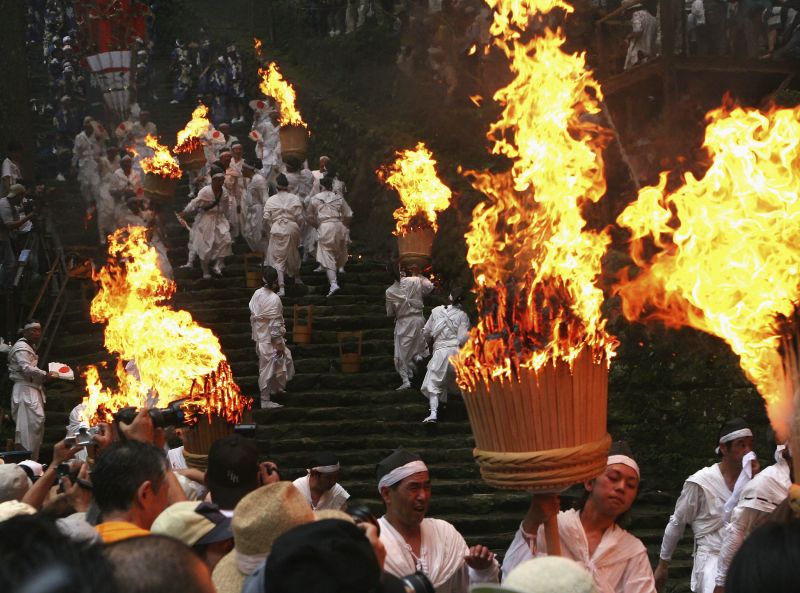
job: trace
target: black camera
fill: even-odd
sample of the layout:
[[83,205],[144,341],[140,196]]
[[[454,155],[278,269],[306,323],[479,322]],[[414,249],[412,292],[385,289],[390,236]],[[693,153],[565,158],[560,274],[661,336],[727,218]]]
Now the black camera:
[[435,590],[431,582],[425,574],[419,571],[399,578],[403,586],[406,593],[435,593]]
[[256,438],[257,425],[250,423],[236,424],[234,427],[234,433],[242,436],[248,438]]
[[[172,402],[164,408],[150,408],[148,412],[152,420],[155,427],[164,428],[169,426],[180,427],[185,425],[185,413],[181,407],[183,400]],[[120,409],[114,416],[115,421],[125,424],[131,424],[137,416],[138,412],[137,408],[131,406]]]

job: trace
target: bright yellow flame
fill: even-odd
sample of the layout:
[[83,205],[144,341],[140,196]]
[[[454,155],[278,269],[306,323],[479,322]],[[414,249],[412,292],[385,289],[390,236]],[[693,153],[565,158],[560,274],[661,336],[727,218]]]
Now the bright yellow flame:
[[436,161],[432,158],[432,154],[421,141],[414,149],[396,152],[397,160],[391,165],[380,169],[376,172],[381,181],[398,191],[402,206],[393,212],[396,223],[395,235],[402,236],[413,230],[423,227],[431,227],[435,232],[438,228],[437,221],[437,213],[446,209],[449,205],[452,193],[450,189],[439,180],[436,171]]
[[468,55],[470,56],[474,55],[477,51],[477,47],[474,43],[469,49],[468,51]]
[[[787,423],[791,402],[784,397],[783,375],[778,350],[777,313],[789,316],[797,299],[800,267],[800,107],[772,110],[766,113],[751,109],[723,107],[709,113],[704,145],[713,162],[704,176],[698,180],[689,172],[680,188],[672,192],[666,190],[667,175],[663,173],[658,186],[642,188],[637,199],[619,215],[618,222],[631,230],[634,262],[644,270],[632,280],[625,280],[616,288],[622,297],[624,314],[630,319],[658,319],[672,326],[688,325],[724,339],[739,356],[742,368],[766,402],[771,421],[782,437],[788,436]],[[645,250],[648,241],[662,250],[649,259]]]
[[154,151],[154,155],[143,158],[140,162],[141,167],[144,172],[158,175],[162,177],[178,179],[182,176],[182,172],[176,159],[170,153],[168,147],[159,144],[157,138],[149,134],[145,138],[145,144]]
[[211,127],[211,122],[207,119],[208,109],[205,105],[201,104],[193,111],[191,120],[188,122],[185,128],[177,133],[177,141],[174,150],[176,153],[185,152],[190,152],[201,144],[201,138],[208,132]]
[[[97,367],[90,366],[85,373],[87,393],[85,419],[95,421],[126,406],[144,407],[152,393],[157,394],[157,404],[163,406],[171,401],[193,395],[183,406],[190,416],[213,411],[233,422],[238,422],[245,407],[249,405],[230,376],[230,370],[217,338],[211,330],[198,325],[187,311],[173,310],[168,303],[176,288],[176,284],[162,276],[159,270],[156,251],[147,244],[147,230],[143,227],[129,227],[117,231],[109,237],[108,262],[94,277],[100,288],[91,305],[90,312],[93,323],[107,323],[104,332],[106,350],[118,356],[116,368],[117,389],[102,385]],[[139,377],[126,373],[123,362],[133,360]],[[208,385],[203,389],[197,389],[200,384]],[[215,380],[208,386],[211,375]]]
[[468,260],[477,284],[480,319],[455,362],[460,386],[470,391],[478,381],[515,380],[520,367],[536,369],[560,359],[571,363],[584,348],[590,348],[596,360],[610,360],[618,342],[606,332],[600,309],[605,296],[595,283],[601,271],[601,259],[610,240],[606,232],[588,231],[581,213],[583,205],[600,200],[606,189],[601,151],[608,134],[587,117],[600,111],[601,89],[586,67],[584,55],[563,52],[564,33],[545,28],[542,34],[524,42],[529,22],[540,23],[543,14],[557,7],[572,13],[572,7],[560,1],[486,0],[495,11],[490,31],[495,36],[494,43],[509,59],[514,78],[509,85],[496,92],[493,98],[504,107],[500,118],[489,130],[493,153],[507,156],[513,165],[506,173],[475,173],[473,185],[487,196],[489,201],[476,206],[467,236]]
[[307,127],[295,105],[296,99],[294,88],[285,80],[273,61],[265,68],[259,68],[259,73],[261,80],[259,87],[262,93],[266,96],[275,99],[279,106],[280,118],[280,123],[284,125],[296,125]]

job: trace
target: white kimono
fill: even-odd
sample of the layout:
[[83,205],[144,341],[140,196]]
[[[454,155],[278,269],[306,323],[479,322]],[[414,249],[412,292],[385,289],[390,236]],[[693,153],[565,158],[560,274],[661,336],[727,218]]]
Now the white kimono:
[[742,491],[738,504],[732,514],[730,521],[723,530],[723,537],[717,565],[715,584],[724,587],[728,569],[733,558],[745,539],[757,528],[767,522],[772,512],[786,499],[791,482],[789,464],[781,455],[775,464],[764,469],[752,479]]
[[[249,307],[251,314],[252,338],[256,343],[256,350],[259,361],[259,389],[263,395],[267,390],[271,394],[283,391],[288,381],[292,379],[295,373],[291,352],[286,346],[284,336],[286,331],[283,315],[283,308],[280,297],[274,292],[266,287],[262,287],[255,292],[249,303]],[[284,345],[282,351],[275,347],[280,344]]]
[[129,192],[138,195],[143,191],[141,177],[140,173],[132,168],[129,175],[125,174],[122,168],[117,168],[109,182],[109,191],[114,199],[114,219],[116,228],[120,228],[127,225],[126,219],[129,212],[125,197],[120,197],[122,193]]
[[133,165],[134,169],[141,173],[141,167],[140,163],[142,159],[153,155],[153,150],[146,145],[145,141],[146,135],[158,136],[158,132],[156,124],[151,121],[143,125],[138,120],[132,123],[129,135],[136,155],[133,158]]
[[644,8],[641,8],[633,13],[631,17],[632,30],[631,32],[633,36],[629,42],[624,68],[626,70],[651,58],[655,57],[658,52],[657,41],[659,24],[657,18]]
[[442,403],[447,401],[448,391],[457,391],[454,379],[454,372],[449,360],[451,356],[455,355],[468,338],[470,325],[468,315],[457,306],[447,305],[434,308],[423,329],[423,334],[427,342],[433,340],[432,357],[428,364],[426,374],[421,387],[422,394],[427,398],[436,395]]
[[192,227],[189,249],[194,251],[202,262],[210,263],[223,258],[232,254],[231,244],[230,227],[225,211],[228,203],[228,195],[226,190],[223,186],[218,200],[214,193],[213,187],[210,185],[202,188],[194,199],[185,207],[184,212],[189,213],[197,212],[197,216]]
[[265,176],[268,180],[281,163],[280,154],[281,148],[280,144],[279,127],[273,124],[269,117],[266,116],[254,124],[253,129],[259,132],[261,139],[256,145],[256,154],[261,161]]
[[[68,437],[72,436],[82,427],[88,428],[88,422],[83,422],[83,417],[85,412],[86,406],[82,401],[74,407],[71,411],[68,418],[68,424],[66,428],[67,433],[66,436]],[[88,456],[86,448],[83,448],[75,454],[75,459],[79,459],[81,461],[86,461]]]
[[301,262],[299,253],[301,226],[304,221],[303,207],[299,197],[286,191],[280,191],[268,198],[264,207],[264,223],[269,233],[269,240],[267,256],[267,264],[273,266],[276,270],[284,272],[295,278],[299,273]]
[[244,205],[244,200],[246,188],[246,180],[242,173],[242,166],[244,163],[244,159],[240,159],[237,163],[233,158],[226,172],[225,184],[229,198],[227,210],[227,216],[230,223],[230,232],[232,239],[237,238],[241,233],[244,223],[246,212]]
[[44,405],[46,399],[43,384],[44,380],[47,376],[46,372],[38,367],[38,357],[33,346],[23,338],[19,340],[13,345],[8,354],[8,367],[9,377],[13,383],[11,398],[11,414],[16,423],[15,434],[15,441],[28,450],[32,451],[32,459],[38,460],[39,450],[43,440],[45,416]]
[[421,543],[420,556],[416,557],[402,536],[389,522],[385,516],[379,519],[380,529],[380,539],[386,548],[385,571],[398,577],[405,576],[419,570],[427,576],[433,585],[436,593],[467,593],[470,585],[478,583],[497,583],[499,571],[499,567],[496,561],[487,569],[479,571],[469,567],[463,559],[470,551],[464,539],[451,523],[438,519],[424,518],[421,524]]
[[[561,540],[562,556],[576,561],[591,574],[600,593],[655,593],[655,586],[653,574],[644,544],[636,537],[615,524],[605,531],[594,553],[590,556],[585,532],[581,523],[579,511],[573,509],[558,514],[559,535]],[[532,558],[546,555],[546,539],[542,525],[534,536],[524,533],[521,525],[504,557],[502,570],[504,580],[517,565]]]
[[386,310],[388,316],[394,316],[396,320],[394,332],[394,362],[396,370],[404,382],[413,377],[415,367],[412,360],[417,356],[424,357],[428,355],[427,344],[423,335],[423,328],[425,324],[423,313],[423,297],[433,292],[433,284],[426,278],[422,276],[411,276],[399,280],[386,290]]
[[347,501],[350,497],[349,493],[338,483],[322,494],[316,506],[313,503],[309,481],[309,475],[305,475],[293,481],[294,486],[301,492],[306,499],[313,510],[318,511],[329,509],[338,510],[343,510],[346,506]]
[[296,195],[302,199],[309,197],[314,184],[314,177],[310,170],[304,168],[296,172],[286,172],[285,175],[288,181],[288,191]]
[[264,231],[264,205],[268,197],[268,186],[266,178],[261,173],[255,173],[248,184],[244,202],[244,222],[242,230],[242,234],[252,251],[259,253],[265,256],[267,252],[268,238]]
[[101,147],[96,138],[95,134],[88,136],[83,130],[76,136],[73,147],[72,166],[78,168],[78,179],[82,196],[87,204],[91,202],[97,202],[100,182],[98,161],[102,153]]
[[317,228],[317,241],[316,258],[318,263],[324,268],[331,270],[336,270],[346,264],[348,256],[348,233],[347,228],[352,218],[353,213],[346,201],[340,196],[331,191],[324,191],[313,196],[310,200],[307,212],[310,225]]
[[96,202],[97,212],[96,211],[98,228],[102,240],[116,229],[115,219],[116,215],[116,201],[110,192],[111,185],[116,171],[119,169],[119,157],[115,157],[114,161],[109,161],[108,157],[104,156],[99,159],[99,185]]
[[718,556],[720,552],[724,524],[723,517],[724,505],[732,494],[725,481],[718,463],[698,471],[686,480],[664,533],[660,554],[661,559],[669,561],[684,531],[687,524],[691,524],[695,540],[694,562],[690,586],[693,593],[712,593],[715,586]]

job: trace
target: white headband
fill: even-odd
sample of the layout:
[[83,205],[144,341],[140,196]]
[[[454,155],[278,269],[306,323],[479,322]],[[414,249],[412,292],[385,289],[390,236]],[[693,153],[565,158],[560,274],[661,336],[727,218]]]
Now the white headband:
[[36,328],[41,329],[41,324],[38,322],[29,322],[24,325],[23,330],[33,329]]
[[[744,428],[732,432],[727,434],[720,438],[719,443],[721,445],[735,440],[741,438],[754,436],[750,428]],[[718,455],[720,452],[720,448],[719,446],[715,448],[715,451]]]
[[340,471],[340,465],[337,461],[337,463],[333,465],[317,466],[311,468],[307,471],[315,471],[321,473],[334,473]]
[[393,470],[381,478],[378,485],[379,494],[383,487],[389,487],[414,474],[428,471],[428,469],[424,462],[420,460],[415,460]]
[[618,454],[609,456],[607,461],[607,465],[618,464],[622,464],[627,466],[631,468],[636,472],[637,476],[640,476],[640,470],[638,465],[635,460],[625,455]]

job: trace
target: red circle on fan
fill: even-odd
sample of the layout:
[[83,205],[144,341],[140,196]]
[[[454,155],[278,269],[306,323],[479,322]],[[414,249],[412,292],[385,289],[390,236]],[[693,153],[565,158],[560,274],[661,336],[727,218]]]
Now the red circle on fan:
[[71,369],[67,366],[61,366],[58,370],[59,373],[63,373],[65,374],[69,372],[70,370]]

